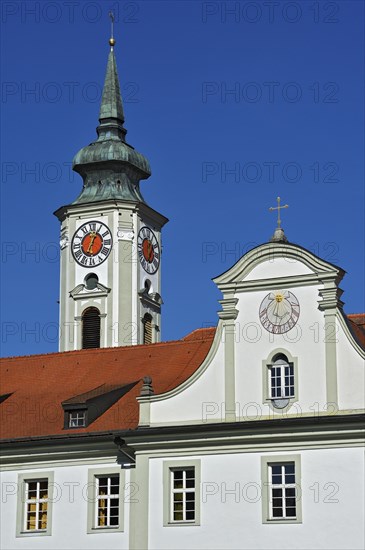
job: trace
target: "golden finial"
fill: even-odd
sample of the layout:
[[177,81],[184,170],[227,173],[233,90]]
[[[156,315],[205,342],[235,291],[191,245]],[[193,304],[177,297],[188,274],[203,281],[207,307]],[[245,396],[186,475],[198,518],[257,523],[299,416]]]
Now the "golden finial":
[[111,10],[109,13],[109,16],[111,20],[111,38],[109,39],[109,43],[111,47],[111,50],[113,50],[113,46],[114,46],[116,42],[114,38],[114,21],[115,19],[114,14]]

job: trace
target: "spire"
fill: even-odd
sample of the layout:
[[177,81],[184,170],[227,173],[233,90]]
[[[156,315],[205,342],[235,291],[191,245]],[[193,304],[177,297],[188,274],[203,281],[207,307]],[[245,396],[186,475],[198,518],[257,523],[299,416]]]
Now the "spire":
[[111,48],[108,59],[107,68],[99,116],[99,120],[101,123],[105,119],[115,118],[122,123],[124,122],[124,114],[119,83],[116,62],[114,52]]
[[147,159],[125,141],[127,130],[123,127],[124,121],[124,115],[118,75],[114,51],[115,40],[113,36],[113,28],[114,16],[110,14],[112,24],[112,32],[109,40],[110,48],[99,116],[99,125],[96,130],[98,136],[96,140],[80,150],[73,159],[73,169],[82,176],[84,183],[82,191],[73,204],[97,202],[108,200],[124,200],[138,202],[145,202],[139,188],[140,180],[147,179],[151,174],[149,163]]
[[123,128],[124,118],[124,114],[121,95],[118,75],[116,61],[114,51],[115,40],[113,36],[113,27],[114,17],[111,11],[110,15],[112,22],[111,38],[109,40],[110,48],[104,85],[100,110],[99,117],[100,126],[97,129],[99,139],[118,137],[124,141],[127,131]]

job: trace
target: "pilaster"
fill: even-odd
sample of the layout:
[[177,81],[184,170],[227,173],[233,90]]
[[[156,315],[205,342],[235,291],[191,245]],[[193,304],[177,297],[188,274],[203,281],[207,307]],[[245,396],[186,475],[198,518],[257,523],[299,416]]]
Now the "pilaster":
[[326,378],[326,395],[327,403],[334,403],[338,407],[338,392],[337,369],[337,331],[338,327],[337,322],[337,310],[342,309],[343,303],[340,299],[342,291],[336,284],[334,280],[324,282],[324,288],[319,291],[319,294],[322,299],[319,303],[319,309],[324,312],[325,328],[325,340],[324,338],[325,348]]
[[224,349],[225,365],[224,369],[225,385],[225,402],[224,406],[225,414],[225,422],[236,421],[235,398],[235,321],[238,315],[238,311],[235,306],[237,305],[238,299],[233,297],[231,294],[218,302],[222,305],[222,311],[218,312],[218,315],[223,323],[223,329],[222,333],[224,345]]

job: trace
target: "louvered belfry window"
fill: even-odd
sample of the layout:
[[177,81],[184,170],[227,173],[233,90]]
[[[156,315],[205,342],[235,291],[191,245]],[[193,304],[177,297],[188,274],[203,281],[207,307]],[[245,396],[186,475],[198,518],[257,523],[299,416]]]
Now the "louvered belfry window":
[[145,314],[144,319],[143,317],[144,328],[143,343],[146,344],[151,344],[152,342],[152,316],[149,314]]
[[94,307],[88,307],[84,312],[82,316],[82,349],[99,348],[100,346],[100,313],[98,309]]

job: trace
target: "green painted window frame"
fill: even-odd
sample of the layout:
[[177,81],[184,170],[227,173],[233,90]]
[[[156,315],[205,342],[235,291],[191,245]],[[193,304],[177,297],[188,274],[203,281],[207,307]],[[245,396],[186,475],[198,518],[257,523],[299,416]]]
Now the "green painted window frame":
[[[18,492],[16,524],[16,537],[52,536],[52,523],[53,501],[54,475],[54,471],[39,471],[25,474],[18,474]],[[28,531],[24,529],[26,510],[26,497],[25,493],[26,487],[26,482],[44,481],[47,480],[48,484],[47,527],[45,530],[36,530]]]
[[[125,479],[125,473],[123,469],[119,467],[113,467],[107,468],[95,468],[88,470],[87,509],[87,534],[100,534],[122,532],[124,531],[124,501]],[[100,477],[117,476],[115,475],[119,475],[119,527],[99,527],[95,525],[95,509],[97,504],[96,485],[95,478]]]
[[[200,502],[201,498],[201,460],[176,460],[174,461],[163,461],[163,525],[166,527],[174,527],[201,526],[201,506]],[[180,470],[187,469],[190,468],[194,468],[195,480],[195,517],[194,521],[187,520],[183,521],[171,521],[172,508],[173,504],[172,500],[171,475],[171,470]]]
[[[269,524],[302,524],[302,500],[301,477],[301,455],[270,455],[270,456],[261,456],[261,475],[262,497],[262,523]],[[270,518],[270,499],[271,493],[270,489],[269,466],[273,464],[279,464],[283,465],[287,463],[294,463],[295,467],[296,502],[296,518]]]
[[[285,348],[276,348],[270,352],[269,356],[264,360],[262,362],[262,381],[263,403],[269,405],[273,412],[279,413],[284,413],[288,411],[293,404],[299,400],[298,371],[298,358],[292,356]],[[274,359],[278,354],[286,356],[289,364],[293,364],[294,372],[294,395],[288,398],[288,405],[282,408],[278,408],[273,405],[273,399],[271,396],[269,380],[269,372],[271,368],[275,363]]]

